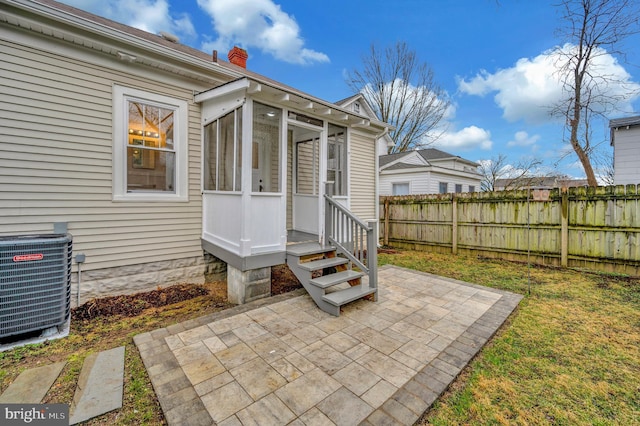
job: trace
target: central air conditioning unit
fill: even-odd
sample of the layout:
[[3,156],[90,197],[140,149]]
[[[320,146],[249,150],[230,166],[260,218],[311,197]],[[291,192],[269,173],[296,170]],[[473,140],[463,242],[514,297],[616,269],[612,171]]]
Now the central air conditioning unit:
[[68,234],[33,235],[0,237],[0,339],[5,340],[9,337],[50,329],[67,325],[70,315],[71,272],[72,258],[72,237]]

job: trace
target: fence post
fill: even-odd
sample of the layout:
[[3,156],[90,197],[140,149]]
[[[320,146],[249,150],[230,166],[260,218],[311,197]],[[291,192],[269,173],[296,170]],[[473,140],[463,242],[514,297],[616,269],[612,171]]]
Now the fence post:
[[384,237],[383,242],[384,246],[388,246],[389,240],[389,219],[390,213],[389,211],[390,207],[390,203],[388,198],[385,198],[384,203]]
[[562,188],[561,191],[561,267],[568,267],[568,218],[569,214],[568,197],[568,192],[567,188]]
[[452,254],[457,254],[457,243],[458,235],[457,237],[458,232],[457,219],[457,199],[455,193],[452,196]]

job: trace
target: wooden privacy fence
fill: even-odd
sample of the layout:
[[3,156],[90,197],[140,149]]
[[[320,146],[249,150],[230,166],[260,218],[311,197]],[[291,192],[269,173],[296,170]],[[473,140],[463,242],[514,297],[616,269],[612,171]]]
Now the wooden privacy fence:
[[640,185],[577,188],[546,190],[523,190],[479,193],[395,196],[381,197],[381,238],[385,245],[394,247],[455,253],[466,252],[485,256],[524,261],[528,259],[539,264],[588,268],[637,276],[640,272]]

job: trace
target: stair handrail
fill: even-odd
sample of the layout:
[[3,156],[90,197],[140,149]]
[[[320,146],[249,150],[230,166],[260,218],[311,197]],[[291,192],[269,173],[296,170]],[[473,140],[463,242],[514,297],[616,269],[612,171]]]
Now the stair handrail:
[[[369,276],[369,287],[377,288],[377,221],[364,222],[330,196],[325,193],[325,221],[324,244],[335,246],[337,251],[342,254]],[[353,237],[346,241],[339,236],[346,237]]]

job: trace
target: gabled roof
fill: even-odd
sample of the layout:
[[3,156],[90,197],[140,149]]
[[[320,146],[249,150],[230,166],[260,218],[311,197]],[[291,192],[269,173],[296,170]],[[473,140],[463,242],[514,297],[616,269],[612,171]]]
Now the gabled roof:
[[[304,102],[305,108],[310,110],[315,109],[325,115],[334,114],[338,117],[348,117],[347,121],[351,124],[367,127],[371,124],[380,130],[386,128],[387,124],[365,114],[358,114],[339,105],[320,99],[262,75],[220,59],[221,54],[214,60],[212,55],[179,43],[169,36],[155,35],[52,0],[3,0],[3,6],[0,12],[0,22],[5,21],[32,31],[38,31],[44,34],[93,49],[112,56],[116,59],[148,65],[207,82],[214,87],[245,77],[249,78],[258,85],[268,86],[271,90],[291,94],[296,101]],[[33,14],[42,18],[42,25],[33,25]]]
[[[416,153],[422,157],[425,161],[425,163],[437,162],[438,160],[453,159],[463,162],[471,166],[476,167],[480,165],[476,163],[434,148],[421,149],[423,150],[409,151],[385,155],[380,156],[379,161],[380,168],[391,169],[391,163],[395,163],[403,166],[397,166],[394,164],[394,169],[416,167],[415,164],[406,163],[401,161],[404,158]],[[389,165],[388,168],[384,166]]]

